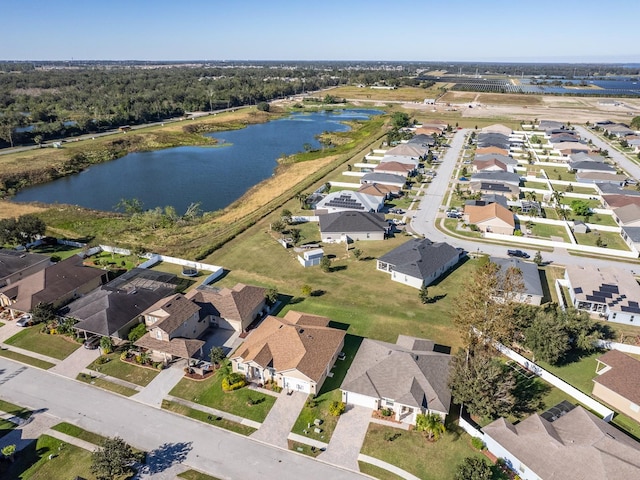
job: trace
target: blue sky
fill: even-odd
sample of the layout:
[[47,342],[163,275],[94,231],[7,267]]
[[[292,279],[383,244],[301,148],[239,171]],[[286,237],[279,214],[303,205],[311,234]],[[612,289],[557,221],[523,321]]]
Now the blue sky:
[[639,0],[539,0],[530,2],[494,0],[340,0],[322,0],[315,2],[300,0],[239,0],[222,2],[217,0],[0,0],[0,60],[125,60],[129,59],[150,60],[374,60],[421,61],[499,61],[640,62]]

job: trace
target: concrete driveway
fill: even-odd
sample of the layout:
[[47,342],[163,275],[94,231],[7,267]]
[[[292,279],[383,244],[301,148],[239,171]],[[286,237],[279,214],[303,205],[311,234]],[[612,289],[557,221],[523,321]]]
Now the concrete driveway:
[[184,376],[184,369],[187,365],[186,360],[181,360],[174,363],[168,368],[163,370],[139,393],[135,394],[132,398],[143,403],[160,408],[162,401]]
[[269,444],[284,448],[288,448],[288,436],[308,397],[308,394],[296,391],[289,395],[283,392],[279,395],[276,401],[259,430],[251,435],[252,439],[259,440]]
[[54,372],[67,377],[75,379],[79,373],[80,373],[92,362],[100,356],[100,349],[89,350],[81,346],[75,351],[55,366],[50,369],[51,372]]
[[371,419],[372,409],[359,406],[348,406],[347,410],[340,418],[326,450],[317,457],[326,462],[359,472],[358,457]]
[[0,343],[4,343],[8,339],[20,331],[21,331],[26,327],[18,327],[15,320],[11,320],[7,321],[3,321],[4,325],[0,329]]

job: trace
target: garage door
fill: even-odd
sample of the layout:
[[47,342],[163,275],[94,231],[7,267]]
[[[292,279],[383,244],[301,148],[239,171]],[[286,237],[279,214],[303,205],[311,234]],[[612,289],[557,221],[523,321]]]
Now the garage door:
[[351,392],[344,392],[343,399],[345,403],[355,405],[362,406],[368,408],[377,409],[377,399],[367,396]]
[[299,379],[295,378],[288,377],[284,377],[283,382],[284,388],[287,390],[300,391],[306,393],[310,393],[310,387],[309,383]]

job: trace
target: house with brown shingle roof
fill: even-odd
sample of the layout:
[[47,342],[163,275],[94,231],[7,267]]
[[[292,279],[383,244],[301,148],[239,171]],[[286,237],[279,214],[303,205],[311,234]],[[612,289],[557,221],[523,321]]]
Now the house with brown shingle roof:
[[202,285],[187,293],[187,297],[198,305],[206,315],[210,316],[210,322],[215,326],[226,329],[232,329],[243,333],[253,322],[261,317],[266,310],[266,288],[238,283],[232,288],[218,288],[206,285]]
[[154,361],[162,361],[166,364],[175,357],[189,359],[198,354],[202,356],[202,347],[206,342],[197,339],[202,335],[209,325],[208,318],[200,315],[201,308],[194,302],[188,299],[183,295],[179,293],[162,299],[158,301],[145,310],[141,315],[144,319],[148,332],[133,345],[151,350],[151,356]]
[[377,165],[373,170],[376,173],[385,173],[397,175],[407,176],[413,173],[415,170],[414,166],[410,164],[392,161],[388,162],[383,162]]
[[286,390],[317,394],[320,390],[344,345],[345,331],[329,327],[330,318],[290,311],[282,318],[268,315],[257,328],[252,330],[244,342],[231,357],[233,371],[244,374],[248,380],[262,384],[271,380]]
[[501,417],[482,429],[487,449],[497,457],[504,459],[506,464],[524,480],[583,480],[587,479],[614,480],[640,478],[640,443],[581,407],[577,406],[559,417],[534,414],[515,425]]
[[484,172],[493,171],[514,172],[513,167],[506,165],[497,159],[481,160],[475,159],[472,164],[473,172]]
[[449,374],[451,355],[434,351],[434,341],[401,335],[394,344],[364,338],[341,386],[342,399],[345,403],[374,409],[387,408],[392,410],[396,421],[415,425],[417,414],[436,413],[444,420],[449,411],[451,394],[447,384]]
[[515,227],[515,222],[513,212],[497,203],[492,203],[484,206],[469,205],[465,205],[464,216],[465,222],[469,224],[474,224],[483,232],[487,232],[508,235],[513,235]]
[[476,155],[483,155],[492,154],[503,155],[508,156],[509,154],[508,150],[501,148],[500,148],[493,146],[489,146],[491,147],[480,148],[476,149]]
[[594,380],[593,395],[622,413],[640,423],[640,361],[617,350],[611,350],[597,358],[596,376]]
[[397,188],[389,185],[374,183],[368,183],[366,184],[362,184],[358,190],[358,192],[380,198],[384,201],[385,200],[393,195],[393,193],[397,191]]
[[58,308],[94,290],[107,281],[107,273],[99,269],[84,265],[81,256],[74,255],[57,263],[51,264],[44,268],[33,272],[10,284],[0,288],[0,305],[9,307],[12,312],[29,312],[40,303],[53,305],[53,307]]

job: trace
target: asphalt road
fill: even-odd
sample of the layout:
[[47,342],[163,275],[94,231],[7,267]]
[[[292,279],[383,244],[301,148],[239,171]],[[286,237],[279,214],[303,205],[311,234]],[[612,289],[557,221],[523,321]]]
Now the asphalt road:
[[120,436],[135,447],[150,452],[161,448],[162,457],[168,467],[175,461],[223,479],[242,480],[300,480],[353,480],[367,478],[359,473],[345,470],[300,454],[263,444],[247,437],[209,426],[197,421],[167,412],[55,374],[30,367],[26,367],[0,357],[0,397],[10,402],[33,409],[40,409],[63,420],[73,423],[87,430],[106,436]]
[[[500,257],[507,257],[506,252],[509,247],[484,241],[476,241],[472,239],[461,239],[449,235],[436,228],[436,222],[440,222],[443,215],[437,216],[442,212],[441,206],[461,152],[468,129],[456,131],[448,149],[443,157],[443,162],[437,170],[437,175],[430,184],[423,185],[425,195],[421,197],[418,209],[407,213],[413,216],[409,226],[416,233],[424,236],[435,242],[446,242],[455,247],[460,247],[471,253],[482,253]],[[640,265],[634,265],[623,259],[614,258],[608,259],[604,258],[600,259],[590,258],[570,254],[564,249],[557,248],[550,252],[541,251],[543,261],[562,266],[571,265],[583,265],[587,262],[592,265],[599,267],[613,266],[624,269],[634,274],[640,270]],[[529,253],[532,257],[538,249],[534,246],[514,244],[513,248],[520,249]],[[621,157],[620,164],[625,169],[629,166],[629,173],[635,176],[632,162],[617,153]],[[584,138],[592,138],[595,145],[597,139],[589,135]],[[606,145],[602,148],[608,148],[611,153],[611,147]],[[638,171],[640,179],[640,167],[636,166]]]
[[575,128],[583,139],[592,140],[594,146],[602,150],[606,150],[609,152],[609,156],[624,170],[635,179],[640,179],[640,165],[630,160],[626,157],[586,128],[577,125]]

